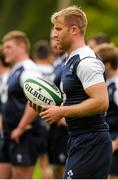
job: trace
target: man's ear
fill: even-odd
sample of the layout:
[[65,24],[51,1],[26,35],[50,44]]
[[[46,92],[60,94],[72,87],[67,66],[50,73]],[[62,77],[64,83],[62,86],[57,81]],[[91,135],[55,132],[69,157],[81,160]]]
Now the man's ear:
[[106,62],[108,63],[105,63],[105,69],[107,70],[111,69],[111,67],[110,63]]
[[23,50],[26,50],[26,45],[24,43],[20,43],[19,46],[21,48],[21,52]]
[[74,25],[72,26],[71,27],[71,32],[74,36],[75,35],[79,33],[80,33],[80,29],[75,25]]

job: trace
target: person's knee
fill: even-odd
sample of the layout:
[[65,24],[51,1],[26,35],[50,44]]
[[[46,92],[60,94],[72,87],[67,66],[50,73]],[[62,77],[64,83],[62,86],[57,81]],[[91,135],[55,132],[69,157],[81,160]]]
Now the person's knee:
[[12,178],[15,179],[31,179],[32,177],[34,167],[16,167],[12,169]]
[[0,163],[0,179],[10,179],[11,177],[11,165],[6,163]]
[[54,165],[53,168],[54,179],[62,179],[64,172],[64,166],[62,165]]

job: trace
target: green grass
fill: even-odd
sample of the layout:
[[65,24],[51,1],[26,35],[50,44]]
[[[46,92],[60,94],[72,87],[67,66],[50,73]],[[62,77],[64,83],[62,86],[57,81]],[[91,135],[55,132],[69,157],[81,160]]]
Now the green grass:
[[39,161],[37,161],[34,172],[33,177],[33,179],[41,179],[41,176],[40,165]]

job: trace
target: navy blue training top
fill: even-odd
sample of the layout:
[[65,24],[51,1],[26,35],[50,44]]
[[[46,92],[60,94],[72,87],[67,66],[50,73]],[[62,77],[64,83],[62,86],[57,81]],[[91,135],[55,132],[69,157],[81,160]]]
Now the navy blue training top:
[[[64,105],[69,105],[78,104],[85,100],[89,98],[85,91],[81,82],[77,75],[77,68],[81,60],[79,54],[75,54],[77,55],[72,56],[68,61],[63,67],[61,79],[62,89],[66,96],[66,98],[64,101]],[[81,117],[66,118],[67,126],[69,132],[74,135],[75,134],[77,134],[90,131],[108,131],[109,128],[105,121],[104,115],[103,113],[99,114],[101,113],[94,115],[86,117]],[[83,59],[87,58],[89,57],[86,57]],[[94,58],[96,57],[92,57],[90,58]],[[98,61],[97,57],[96,60],[97,61]]]

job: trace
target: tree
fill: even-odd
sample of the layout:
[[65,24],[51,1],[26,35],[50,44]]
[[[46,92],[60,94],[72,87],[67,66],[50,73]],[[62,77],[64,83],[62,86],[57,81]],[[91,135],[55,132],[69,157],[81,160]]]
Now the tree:
[[50,18],[53,12],[54,12],[61,8],[66,7],[70,5],[76,5],[81,6],[82,9],[86,12],[89,22],[88,27],[86,39],[87,37],[87,39],[96,34],[99,32],[104,32],[108,34],[114,42],[118,45],[118,38],[117,34],[118,30],[117,21],[118,13],[118,1],[114,0],[60,0],[42,0],[44,1],[36,0],[5,0],[1,0],[0,3],[0,37],[2,40],[2,36],[6,33],[11,30],[20,30],[25,31],[28,35],[32,43],[32,44],[36,41],[40,39],[49,39],[49,35],[51,27]]

